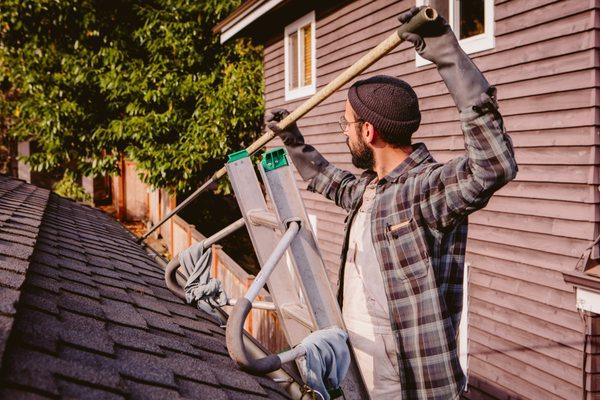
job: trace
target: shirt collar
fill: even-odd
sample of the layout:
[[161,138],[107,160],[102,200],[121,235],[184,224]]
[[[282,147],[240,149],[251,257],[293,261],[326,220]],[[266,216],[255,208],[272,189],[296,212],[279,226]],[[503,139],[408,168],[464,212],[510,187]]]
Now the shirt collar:
[[385,176],[379,181],[393,182],[397,180],[401,176],[410,170],[417,166],[431,156],[425,144],[423,143],[417,143],[412,146],[413,150],[411,154],[403,161],[396,167]]

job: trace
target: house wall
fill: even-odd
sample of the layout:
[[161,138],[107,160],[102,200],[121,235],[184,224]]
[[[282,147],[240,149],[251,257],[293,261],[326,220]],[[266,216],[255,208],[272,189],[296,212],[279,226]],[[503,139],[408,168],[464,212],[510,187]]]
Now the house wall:
[[[471,264],[469,291],[469,374],[471,398],[577,399],[581,396],[581,374],[584,326],[575,308],[573,288],[563,282],[561,271],[573,269],[581,252],[598,233],[598,88],[597,29],[599,25],[598,2],[591,0],[556,1],[552,0],[496,0],[495,5],[495,49],[471,55],[491,83],[497,86],[501,112],[514,143],[520,170],[516,179],[496,194],[485,209],[471,215],[467,259]],[[360,0],[351,3],[326,16],[317,16],[317,91],[391,33],[399,25],[395,16],[414,5],[414,1]],[[360,78],[378,74],[388,74],[400,77],[412,85],[420,99],[422,124],[414,140],[425,142],[437,160],[444,162],[465,152],[456,109],[434,66],[415,67],[414,51],[405,43],[367,70]],[[308,141],[338,166],[355,172],[337,122],[344,108],[348,84],[297,123]],[[306,184],[296,175],[308,212],[318,216],[319,242],[331,280],[335,281],[342,241],[344,211],[319,195],[305,191]],[[264,53],[266,108],[284,107],[293,110],[307,98],[291,102],[284,102],[284,71],[283,36],[266,46]],[[282,145],[279,139],[270,146]]]

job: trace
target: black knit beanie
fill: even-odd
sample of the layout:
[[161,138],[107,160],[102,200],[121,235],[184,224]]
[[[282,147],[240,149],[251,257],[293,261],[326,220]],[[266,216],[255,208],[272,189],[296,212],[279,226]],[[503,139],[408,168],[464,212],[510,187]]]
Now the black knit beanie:
[[360,119],[372,123],[386,142],[397,145],[409,145],[413,133],[418,129],[421,118],[417,97],[411,86],[402,80],[389,76],[380,75],[356,82],[349,88],[348,99],[352,107]]

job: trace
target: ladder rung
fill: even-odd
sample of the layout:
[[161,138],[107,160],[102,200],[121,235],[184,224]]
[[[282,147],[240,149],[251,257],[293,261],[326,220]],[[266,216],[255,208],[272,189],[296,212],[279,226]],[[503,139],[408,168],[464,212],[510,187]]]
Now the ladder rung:
[[272,228],[273,229],[279,229],[280,227],[277,218],[275,214],[265,210],[251,210],[247,212],[247,216],[250,222],[254,225],[260,225]]
[[[273,302],[263,301],[256,301],[252,302],[252,308],[259,309],[274,311],[276,311],[276,307],[274,303]],[[229,299],[227,305],[231,306],[235,306],[237,304],[238,300],[239,299]]]
[[295,320],[305,326],[312,331],[316,329],[310,316],[309,315],[308,311],[305,307],[298,304],[285,304],[279,308],[284,316],[291,318]]

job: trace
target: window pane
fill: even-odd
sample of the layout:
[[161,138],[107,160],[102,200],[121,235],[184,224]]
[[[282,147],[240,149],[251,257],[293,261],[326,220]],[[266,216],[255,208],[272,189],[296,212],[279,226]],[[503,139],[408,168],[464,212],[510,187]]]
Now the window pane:
[[289,83],[289,89],[293,89],[298,87],[298,80],[299,76],[298,71],[298,36],[296,31],[288,36],[288,49]]
[[304,55],[303,56],[304,63],[303,64],[304,68],[303,75],[303,86],[307,86],[312,84],[312,57],[311,34],[311,26],[310,24],[302,28],[303,44]]
[[484,25],[484,0],[460,0],[459,5],[460,31],[459,39],[463,39],[481,34],[485,32]]
[[447,0],[425,0],[424,3],[425,5],[429,5],[432,7],[449,22],[449,1]]

